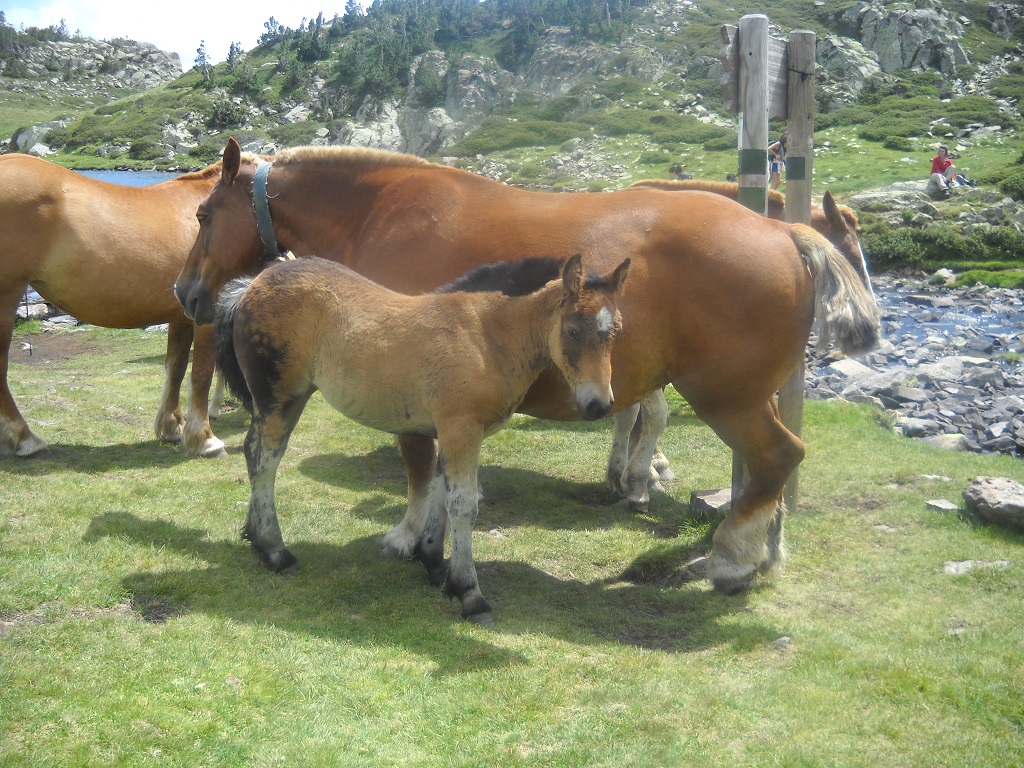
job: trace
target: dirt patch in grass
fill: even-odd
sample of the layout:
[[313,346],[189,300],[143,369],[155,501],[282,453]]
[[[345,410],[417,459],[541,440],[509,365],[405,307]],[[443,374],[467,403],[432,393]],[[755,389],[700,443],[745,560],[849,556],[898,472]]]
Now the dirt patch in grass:
[[[44,331],[30,336],[22,335],[12,341],[9,354],[9,360],[18,364],[35,365],[62,361],[83,354],[100,352],[107,349],[109,345],[88,337],[85,333],[70,331]],[[30,348],[25,346],[31,344]]]

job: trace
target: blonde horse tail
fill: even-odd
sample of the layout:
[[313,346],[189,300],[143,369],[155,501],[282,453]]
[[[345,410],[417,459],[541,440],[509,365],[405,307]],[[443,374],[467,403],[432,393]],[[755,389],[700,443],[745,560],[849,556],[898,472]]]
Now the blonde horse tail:
[[214,351],[216,368],[221,372],[230,391],[240,400],[247,411],[252,412],[252,395],[238,362],[234,344],[233,331],[236,311],[241,298],[252,281],[253,277],[245,277],[231,281],[222,289],[216,307],[214,325]]
[[880,313],[870,288],[842,254],[838,251],[821,235],[809,226],[794,224],[792,228],[792,237],[812,276],[815,295],[815,316],[818,322],[818,347],[822,348],[831,341],[845,354],[850,356],[863,354],[875,348],[880,340]]

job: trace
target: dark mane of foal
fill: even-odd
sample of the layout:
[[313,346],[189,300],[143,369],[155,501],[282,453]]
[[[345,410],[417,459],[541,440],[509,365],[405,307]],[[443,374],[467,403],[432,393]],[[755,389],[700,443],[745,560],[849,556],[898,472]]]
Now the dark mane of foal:
[[[565,261],[554,257],[528,257],[519,260],[495,262],[476,267],[450,283],[436,289],[433,293],[478,292],[498,292],[511,297],[528,295],[544,287],[547,283],[560,277]],[[587,274],[584,287],[593,290],[611,285],[607,277],[592,272]]]

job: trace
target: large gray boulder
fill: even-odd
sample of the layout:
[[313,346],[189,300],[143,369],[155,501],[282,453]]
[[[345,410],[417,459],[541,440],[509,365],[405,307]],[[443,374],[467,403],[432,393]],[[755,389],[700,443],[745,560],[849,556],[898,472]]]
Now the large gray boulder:
[[935,69],[950,75],[956,66],[970,62],[967,53],[960,42],[964,33],[963,25],[958,17],[934,0],[918,0],[914,3],[904,2],[885,3],[876,1],[854,4],[840,16],[841,24],[868,49],[877,54],[880,68],[885,72],[909,69]]
[[882,73],[877,54],[868,50],[860,43],[852,38],[829,35],[819,40],[816,45],[818,98],[824,110],[830,111],[854,104],[869,78]]
[[968,509],[986,521],[1003,526],[1024,530],[1024,486],[1007,478],[977,477],[963,493],[963,497]]

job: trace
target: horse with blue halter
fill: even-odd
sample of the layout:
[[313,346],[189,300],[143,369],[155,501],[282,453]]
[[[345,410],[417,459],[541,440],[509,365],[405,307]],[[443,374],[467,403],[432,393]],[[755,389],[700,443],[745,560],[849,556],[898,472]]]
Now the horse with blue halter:
[[[413,543],[413,555],[425,565],[432,582],[461,600],[463,617],[485,624],[493,623],[492,612],[479,587],[472,557],[471,532],[477,513],[477,471],[482,441],[509,421],[540,372],[552,365],[564,376],[581,419],[604,417],[612,409],[611,348],[622,324],[616,304],[629,268],[628,258],[608,275],[585,279],[579,254],[559,265],[561,275],[529,295],[514,297],[491,291],[461,291],[409,296],[387,290],[337,263],[314,258],[281,262],[256,276],[230,282],[222,294],[216,324],[217,362],[227,381],[253,415],[244,446],[251,491],[245,534],[268,567],[281,572],[294,568],[297,559],[284,547],[274,499],[275,476],[290,437],[311,394],[319,390],[329,405],[362,424],[399,435],[421,436],[438,442],[437,478],[426,488],[410,487],[410,504],[421,532]],[[444,565],[444,542],[449,519],[452,541],[450,562]]]
[[[695,411],[747,464],[749,478],[714,535],[708,575],[718,590],[731,593],[746,589],[757,575],[777,572],[784,559],[781,492],[805,453],[803,443],[781,423],[773,397],[803,357],[813,321],[817,318],[820,344],[832,340],[848,355],[866,351],[878,343],[879,313],[868,285],[842,254],[812,228],[767,219],[716,193],[637,188],[611,193],[555,194],[514,189],[485,178],[411,156],[350,147],[294,148],[269,159],[243,153],[230,139],[223,155],[221,180],[196,212],[201,230],[175,287],[186,313],[198,323],[210,323],[218,290],[232,277],[255,274],[280,251],[332,259],[395,291],[416,295],[431,290],[482,264],[543,254],[563,259],[586,252],[590,269],[607,271],[629,256],[631,276],[618,302],[624,327],[613,349],[612,381],[616,410],[629,409],[671,383]],[[518,411],[550,420],[579,419],[561,371],[545,368],[519,406]],[[630,455],[621,479],[631,501],[645,498],[652,455],[668,414],[655,403],[642,419],[647,436]],[[434,445],[430,437],[409,435],[399,441],[411,485],[420,487],[433,477]],[[398,554],[409,556],[408,543],[419,538],[413,503],[406,518],[388,537]]]
[[[4,233],[0,259],[0,456],[30,457],[48,454],[48,444],[32,432],[16,405],[8,385],[9,354],[18,304],[30,285],[47,301],[82,321],[104,327],[129,328],[168,323],[164,389],[155,421],[155,433],[162,442],[183,443],[186,454],[212,456],[223,454],[223,443],[211,431],[208,403],[213,373],[212,335],[209,329],[195,329],[174,297],[173,284],[197,235],[194,209],[208,195],[220,177],[220,164],[149,187],[135,188],[98,181],[29,155],[13,154],[0,157],[0,232]],[[181,414],[180,389],[195,339],[188,416]]]

